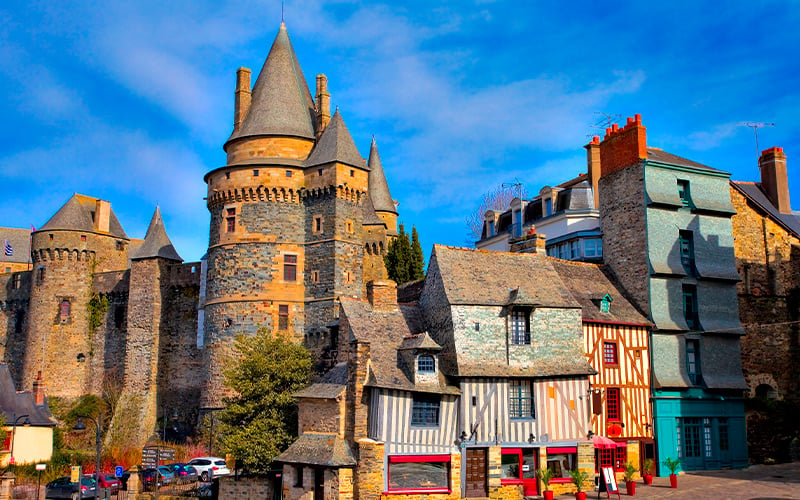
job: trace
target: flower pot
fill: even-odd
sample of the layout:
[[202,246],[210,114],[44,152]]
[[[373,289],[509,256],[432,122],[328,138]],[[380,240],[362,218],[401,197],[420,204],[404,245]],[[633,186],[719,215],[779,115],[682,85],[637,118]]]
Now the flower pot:
[[635,481],[631,480],[631,481],[625,481],[627,493],[630,497],[635,495],[635,485],[636,485]]
[[653,475],[649,474],[645,474],[643,477],[644,483],[646,485],[652,485],[653,479]]
[[670,487],[673,488],[677,488],[677,475],[675,474],[670,474],[669,477],[670,483]]
[[543,492],[543,496],[544,500],[553,500],[554,496],[554,492],[549,490]]
[[586,500],[587,496],[587,493],[585,492],[576,492],[575,495],[576,500]]

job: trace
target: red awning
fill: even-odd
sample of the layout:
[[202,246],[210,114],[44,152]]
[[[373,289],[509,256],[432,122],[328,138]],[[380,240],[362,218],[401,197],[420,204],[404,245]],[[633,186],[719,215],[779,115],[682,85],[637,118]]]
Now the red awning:
[[596,449],[616,449],[618,443],[606,437],[596,435],[592,437],[592,443]]
[[616,442],[617,449],[618,448],[626,448],[627,446],[627,442]]

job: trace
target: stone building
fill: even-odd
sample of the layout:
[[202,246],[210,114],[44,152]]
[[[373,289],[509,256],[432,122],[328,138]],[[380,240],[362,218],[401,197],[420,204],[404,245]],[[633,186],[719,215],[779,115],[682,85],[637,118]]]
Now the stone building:
[[227,392],[222,383],[222,370],[237,334],[254,334],[260,327],[274,330],[308,346],[322,371],[336,364],[338,336],[335,327],[339,296],[364,297],[366,282],[384,277],[383,255],[389,239],[397,234],[397,215],[374,138],[366,161],[360,154],[338,109],[331,117],[326,76],[316,77],[316,99],[312,97],[283,23],[252,89],[249,69],[239,68],[236,78],[233,132],[224,145],[228,161],[206,173],[208,211],[211,215],[208,252],[201,262],[184,263],[172,245],[157,208],[144,240],[128,237],[107,200],[76,194],[37,231],[0,229],[0,236],[14,248],[14,267],[0,274],[0,354],[7,362],[18,388],[30,388],[39,371],[54,396],[69,398],[111,390],[122,395],[112,429],[119,437],[140,443],[151,435],[159,415],[194,424],[203,408],[220,406]]
[[601,224],[605,262],[632,301],[654,325],[651,337],[653,418],[659,474],[667,473],[663,462],[667,457],[680,458],[683,470],[743,467],[748,464],[742,392],[747,388],[742,372],[741,355],[741,337],[744,333],[738,314],[737,297],[738,275],[736,265],[731,217],[735,214],[730,195],[728,173],[647,146],[646,130],[638,114],[621,129],[614,125],[599,145],[601,166],[599,189]]

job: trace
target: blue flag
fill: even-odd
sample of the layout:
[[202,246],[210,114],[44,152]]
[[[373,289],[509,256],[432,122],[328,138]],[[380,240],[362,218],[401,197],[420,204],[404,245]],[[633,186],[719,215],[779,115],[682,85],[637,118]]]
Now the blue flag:
[[4,252],[5,256],[13,256],[13,248],[7,239],[5,241]]

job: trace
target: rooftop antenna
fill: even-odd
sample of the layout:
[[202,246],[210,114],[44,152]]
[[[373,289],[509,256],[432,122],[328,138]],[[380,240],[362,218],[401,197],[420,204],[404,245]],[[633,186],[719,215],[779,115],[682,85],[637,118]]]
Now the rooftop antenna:
[[[622,116],[618,114],[612,114],[601,112],[595,112],[594,114],[599,116],[598,120],[594,124],[589,127],[600,132],[601,137],[605,132],[606,129],[611,127],[613,123],[617,123],[622,120]],[[595,132],[586,135],[590,138],[599,134]]]
[[281,21],[283,24],[284,20],[284,0],[281,0]]
[[522,188],[523,184],[518,178],[514,178],[514,182],[502,183],[502,188],[513,188],[517,198],[522,198]]
[[774,123],[760,122],[742,122],[740,125],[746,126],[752,128],[753,128],[755,137],[756,149],[756,157],[758,161],[760,155],[760,151],[758,143],[758,137],[757,130],[760,128],[770,127],[774,127],[775,125]]

